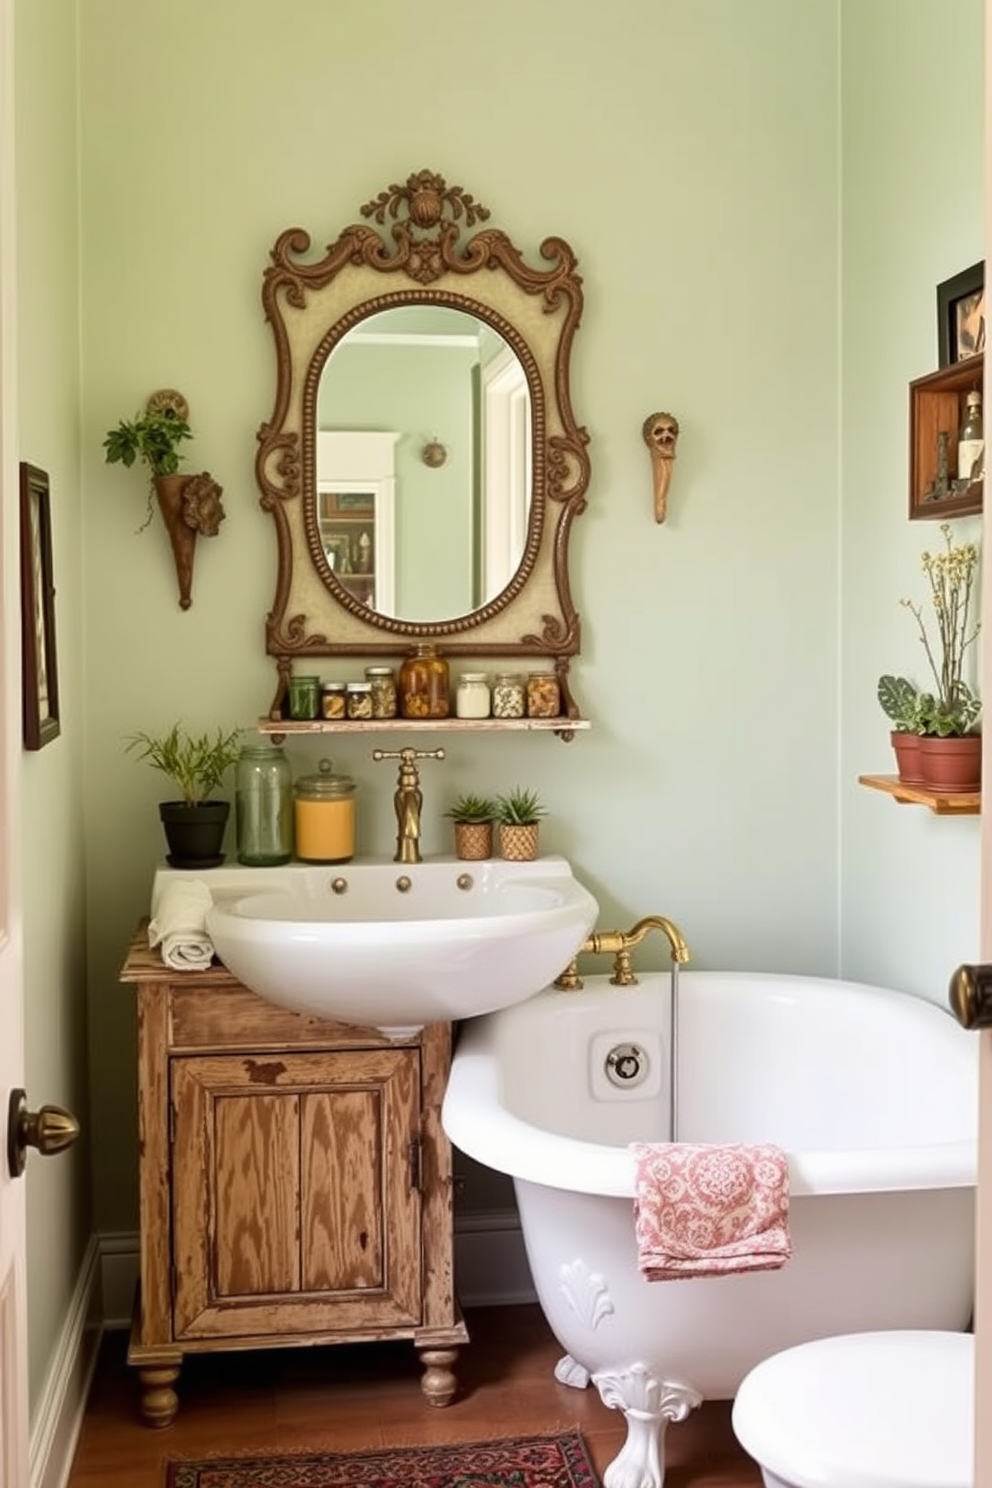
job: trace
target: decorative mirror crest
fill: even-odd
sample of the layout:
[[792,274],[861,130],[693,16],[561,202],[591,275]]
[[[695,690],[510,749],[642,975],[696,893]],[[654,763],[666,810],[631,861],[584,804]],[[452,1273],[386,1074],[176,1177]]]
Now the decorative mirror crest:
[[[283,718],[293,660],[319,656],[402,656],[419,640],[434,640],[446,655],[548,658],[558,673],[566,716],[578,717],[568,686],[568,661],[579,651],[579,619],[570,594],[568,547],[572,520],[584,510],[589,473],[586,432],[573,419],[569,359],[583,304],[575,256],[561,237],[545,238],[539,249],[547,267],[530,267],[504,232],[486,225],[489,209],[433,171],[420,171],[384,190],[359,209],[365,222],[348,225],[319,261],[308,261],[312,238],[299,227],[279,235],[263,278],[262,301],[277,348],[274,415],[260,429],[256,468],[262,507],[274,517],[278,548],[276,594],[266,622],[266,650],[277,659],[279,681],[269,717]],[[459,381],[438,376],[440,405],[418,420],[400,415],[435,380],[420,373],[386,371],[385,351],[398,345],[422,357],[448,355],[428,365],[469,369]],[[445,448],[445,460],[433,465],[422,457],[426,447]]]

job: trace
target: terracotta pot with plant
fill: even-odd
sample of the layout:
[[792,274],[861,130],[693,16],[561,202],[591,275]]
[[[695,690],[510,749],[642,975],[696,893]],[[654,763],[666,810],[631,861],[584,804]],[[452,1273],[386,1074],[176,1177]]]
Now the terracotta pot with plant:
[[536,792],[517,787],[496,799],[496,818],[499,828],[499,845],[501,858],[513,861],[530,861],[538,857],[540,821],[547,813]]
[[980,700],[964,677],[967,656],[979,633],[980,622],[971,618],[972,605],[977,601],[978,546],[974,543],[953,544],[951,526],[945,522],[940,529],[945,542],[943,552],[923,551],[921,563],[930,585],[930,604],[936,635],[932,642],[923,605],[908,599],[900,601],[916,618],[920,639],[935,686],[933,692],[920,693],[919,704],[920,761],[923,782],[932,789],[951,792],[976,791],[981,781]]
[[161,390],[150,397],[144,411],[120,423],[106,435],[103,443],[107,464],[120,463],[129,468],[138,460],[147,466],[151,477],[147,514],[138,531],[143,531],[152,519],[151,493],[155,494],[170,539],[179,583],[180,607],[190,608],[194,548],[196,535],[216,536],[225,517],[220,488],[208,472],[192,475],[179,472],[183,456],[179,446],[192,437],[186,401],[179,392]]
[[461,860],[482,860],[493,856],[493,828],[497,810],[497,802],[487,797],[470,794],[462,794],[443,813],[453,822],[455,854]]
[[225,733],[219,727],[214,734],[191,735],[177,722],[167,733],[157,736],[142,732],[129,736],[126,749],[169,777],[177,789],[179,799],[160,802],[159,812],[170,851],[166,859],[171,867],[200,869],[218,865],[224,861],[222,845],[230,808],[230,801],[210,799],[226,772],[238,759],[241,730]]

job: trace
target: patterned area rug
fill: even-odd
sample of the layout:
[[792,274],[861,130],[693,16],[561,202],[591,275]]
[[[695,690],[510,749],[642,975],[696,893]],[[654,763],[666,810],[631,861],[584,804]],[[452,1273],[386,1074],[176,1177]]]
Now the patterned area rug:
[[550,1436],[535,1436],[505,1440],[377,1450],[363,1453],[220,1458],[169,1463],[166,1475],[166,1488],[600,1488],[583,1440],[576,1431]]

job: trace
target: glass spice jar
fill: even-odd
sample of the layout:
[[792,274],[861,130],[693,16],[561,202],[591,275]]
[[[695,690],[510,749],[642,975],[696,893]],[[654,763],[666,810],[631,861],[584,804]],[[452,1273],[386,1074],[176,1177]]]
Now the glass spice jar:
[[550,718],[559,716],[561,706],[559,682],[553,670],[539,670],[529,674],[526,681],[526,702],[527,716],[531,718]]
[[456,717],[463,719],[484,719],[490,717],[491,705],[491,696],[487,674],[483,672],[465,672],[460,675],[456,690]]
[[515,719],[524,717],[526,709],[526,695],[523,675],[516,673],[498,673],[495,678],[492,695],[492,717],[503,719]]
[[365,668],[365,677],[371,686],[372,715],[373,719],[388,719],[395,718],[397,713],[397,692],[395,671],[393,667],[376,665]]
[[346,684],[342,681],[328,681],[323,684],[321,690],[321,716],[327,720],[340,720],[346,718]]
[[399,697],[402,716],[409,719],[421,720],[447,718],[450,710],[449,684],[449,666],[447,660],[438,654],[436,647],[429,643],[419,643],[414,654],[406,658],[399,671]]
[[347,683],[346,692],[346,708],[348,720],[361,721],[371,720],[373,716],[372,689],[372,684],[368,681]]

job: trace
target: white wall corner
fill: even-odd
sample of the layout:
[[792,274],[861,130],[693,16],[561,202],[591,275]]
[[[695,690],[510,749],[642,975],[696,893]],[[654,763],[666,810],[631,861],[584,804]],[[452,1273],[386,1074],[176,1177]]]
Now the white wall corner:
[[82,1422],[101,1335],[100,1245],[94,1236],[86,1250],[45,1381],[31,1419],[29,1443],[30,1488],[64,1488],[67,1483]]

